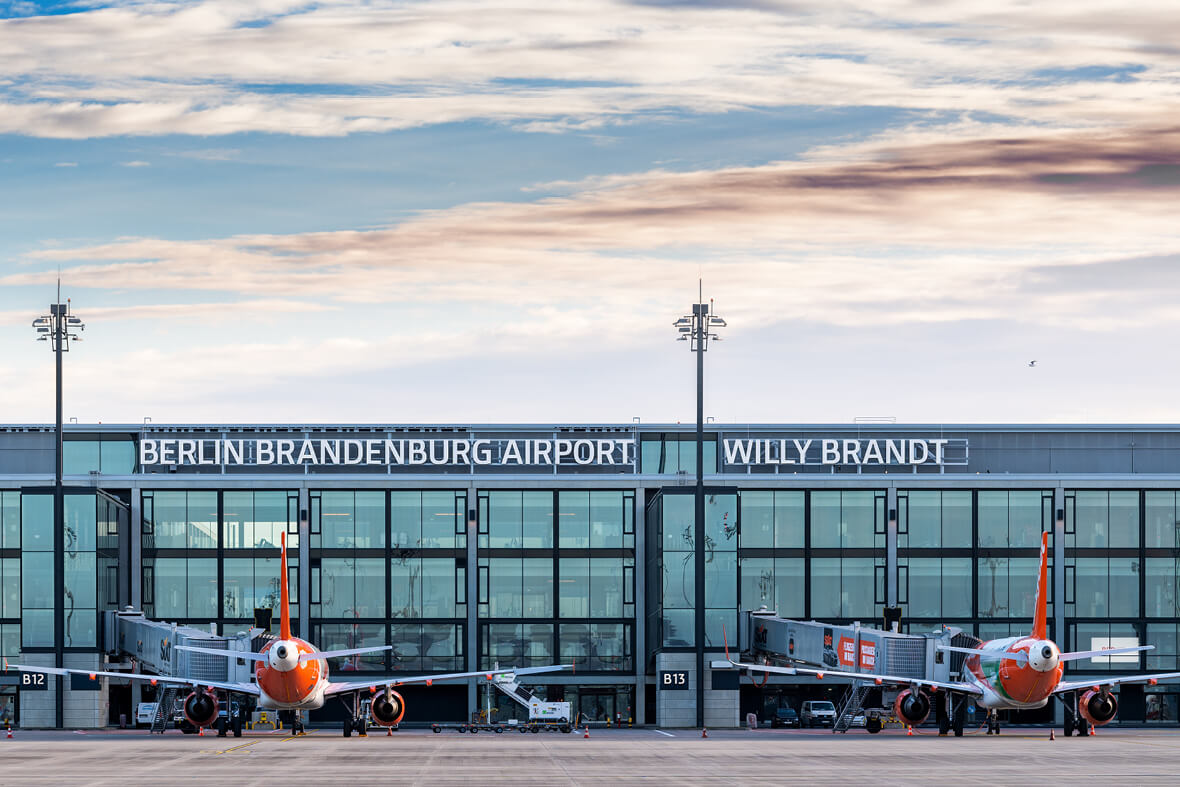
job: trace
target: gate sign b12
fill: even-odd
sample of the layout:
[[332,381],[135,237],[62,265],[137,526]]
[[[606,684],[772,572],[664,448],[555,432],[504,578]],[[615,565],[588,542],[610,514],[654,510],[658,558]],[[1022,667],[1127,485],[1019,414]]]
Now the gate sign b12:
[[659,688],[662,690],[688,690],[689,686],[688,671],[661,671],[659,674]]
[[20,675],[20,690],[25,691],[48,691],[48,686],[47,675],[43,673],[22,672]]

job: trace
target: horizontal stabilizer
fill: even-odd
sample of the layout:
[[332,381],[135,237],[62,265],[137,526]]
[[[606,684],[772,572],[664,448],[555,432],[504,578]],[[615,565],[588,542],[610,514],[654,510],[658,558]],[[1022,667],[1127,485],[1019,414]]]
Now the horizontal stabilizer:
[[304,653],[300,654],[299,659],[300,663],[312,660],[316,660],[387,651],[392,649],[391,645],[352,649],[347,649],[327,651],[318,651],[314,653]]
[[1023,664],[1028,662],[1027,653],[1022,651],[1012,652],[988,650],[976,648],[968,648],[953,646],[937,645],[937,649],[944,651],[948,651],[975,655],[986,656],[990,658],[1008,660]]
[[1154,645],[1145,645],[1143,646],[1130,647],[1108,648],[1086,651],[1063,653],[1060,656],[1060,661],[1065,662],[1124,654],[1137,653],[1143,651],[1154,649]]
[[267,661],[268,655],[252,652],[246,652],[190,646],[176,645],[175,649],[225,657],[228,658],[235,658],[252,661]]

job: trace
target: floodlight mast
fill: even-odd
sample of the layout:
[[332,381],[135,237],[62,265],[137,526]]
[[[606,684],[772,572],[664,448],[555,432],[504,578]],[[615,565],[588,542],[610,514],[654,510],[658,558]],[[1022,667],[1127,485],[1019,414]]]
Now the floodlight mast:
[[703,282],[699,280],[698,303],[692,305],[692,313],[680,317],[673,325],[679,332],[678,341],[688,341],[691,336],[690,350],[696,354],[697,379],[696,466],[694,544],[695,554],[695,602],[696,688],[697,726],[704,727],[704,704],[705,598],[705,532],[703,458],[703,379],[704,371],[703,358],[710,340],[721,341],[720,337],[712,330],[727,326],[724,319],[710,314],[711,304],[703,302]]
[[[57,301],[50,305],[50,313],[36,318],[32,324],[39,341],[48,341],[55,355],[56,369],[56,449],[54,499],[54,529],[55,605],[54,624],[55,666],[64,667],[64,549],[63,428],[63,409],[62,354],[69,351],[69,341],[82,341],[75,331],[81,332],[85,329],[81,319],[72,314],[69,298],[64,304],[60,302],[60,278],[57,283]],[[61,677],[57,676],[56,693],[56,726],[60,728],[64,723],[64,709]]]

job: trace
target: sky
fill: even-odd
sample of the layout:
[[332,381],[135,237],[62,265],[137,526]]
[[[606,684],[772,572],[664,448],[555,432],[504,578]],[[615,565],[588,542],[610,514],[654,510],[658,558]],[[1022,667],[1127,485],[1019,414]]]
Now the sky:
[[1174,359],[1180,312],[1180,5],[1171,0],[945,0],[738,0],[553,0],[390,2],[384,0],[0,1],[0,424],[53,422],[53,355],[30,326],[61,290],[87,327],[65,359],[65,417],[84,423],[632,423],[691,423],[695,418],[695,362],[671,324],[703,294],[728,324],[706,356],[705,414],[721,423],[844,423],[871,416],[905,423],[1143,423],[1180,421],[1180,366]]

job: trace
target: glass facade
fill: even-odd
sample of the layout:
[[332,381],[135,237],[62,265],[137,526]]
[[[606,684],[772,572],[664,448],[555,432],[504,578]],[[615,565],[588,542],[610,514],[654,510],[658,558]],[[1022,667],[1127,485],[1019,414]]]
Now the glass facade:
[[241,630],[255,623],[256,610],[265,609],[277,616],[279,605],[280,534],[287,532],[290,601],[294,620],[298,614],[298,531],[296,525],[297,494],[290,491],[198,491],[154,490],[141,493],[142,596],[145,613],[150,617],[181,622],[216,622],[224,632]]
[[[326,467],[274,467],[184,466],[137,474],[137,435],[76,432],[65,441],[64,527],[56,529],[44,449],[12,466],[13,450],[0,451],[0,470],[10,460],[0,494],[0,653],[96,651],[102,640],[103,611],[138,598],[148,617],[236,633],[278,609],[278,543],[287,534],[295,631],[326,650],[390,644],[393,651],[334,660],[333,670],[374,674],[435,672],[573,662],[579,675],[547,678],[546,695],[573,699],[600,714],[609,706],[629,709],[663,652],[681,659],[699,646],[714,654],[737,637],[740,610],[767,607],[786,617],[878,626],[886,604],[901,606],[903,630],[918,632],[950,624],[985,639],[1026,634],[1033,614],[1040,534],[1051,531],[1050,633],[1065,650],[1151,643],[1153,652],[1070,664],[1069,674],[1180,669],[1180,474],[1139,451],[1145,469],[1109,472],[1120,454],[1108,451],[1090,468],[1091,447],[1045,448],[1080,438],[1066,430],[1000,430],[974,443],[962,467],[821,467],[828,450],[815,442],[808,455],[791,442],[768,437],[749,454],[778,464],[743,463],[721,426],[707,434],[704,462],[708,474],[703,541],[695,536],[695,441],[690,428],[623,426],[592,430],[633,436],[632,463],[552,466],[344,466]],[[1180,688],[1147,687],[1145,721],[1176,724]],[[1162,429],[1151,438],[1180,452],[1180,430]],[[39,468],[30,486],[13,481],[25,466]]]
[[629,671],[634,669],[635,573],[635,497],[633,491],[590,490],[480,492],[477,501],[478,553],[477,578],[480,667],[541,664],[556,654],[580,671]]

